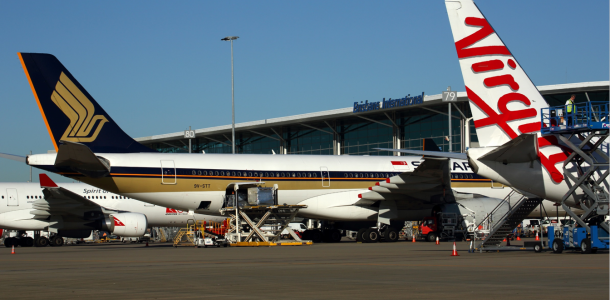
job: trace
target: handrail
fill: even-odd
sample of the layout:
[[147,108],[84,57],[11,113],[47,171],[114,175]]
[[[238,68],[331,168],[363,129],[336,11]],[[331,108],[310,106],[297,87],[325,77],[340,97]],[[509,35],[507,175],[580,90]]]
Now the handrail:
[[559,130],[582,129],[608,129],[609,121],[609,102],[597,101],[595,102],[590,102],[573,104],[573,112],[568,114],[565,110],[566,105],[544,108],[541,109],[541,132],[544,134],[552,133]]
[[515,190],[511,190],[511,192],[487,215],[480,223],[476,225],[475,230],[476,231],[477,231],[479,227],[483,224],[488,221],[489,218],[493,217],[493,215],[500,207],[506,203],[508,203],[509,205],[509,210],[507,211],[510,211],[510,198],[516,192]]

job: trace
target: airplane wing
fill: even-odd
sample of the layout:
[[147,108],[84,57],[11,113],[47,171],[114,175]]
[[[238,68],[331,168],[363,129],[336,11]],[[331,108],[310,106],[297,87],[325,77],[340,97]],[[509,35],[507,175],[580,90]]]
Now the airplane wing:
[[26,163],[26,157],[22,156],[14,155],[10,154],[0,153],[0,157],[8,159],[13,160],[24,163]]
[[405,172],[389,178],[384,182],[379,182],[374,186],[369,188],[369,192],[366,192],[359,195],[360,199],[355,205],[366,206],[375,206],[379,205],[380,218],[385,214],[388,220],[393,218],[396,210],[419,209],[423,209],[430,208],[438,204],[449,203],[455,203],[455,198],[451,186],[449,159],[425,156],[425,161],[421,164],[412,172]]
[[434,151],[436,150],[428,151],[401,149],[379,148],[374,148],[374,150],[377,150],[393,152],[405,153],[409,154],[426,156],[444,158],[449,158],[467,160],[468,158],[467,153],[446,152]]
[[61,216],[65,218],[76,218],[88,220],[95,220],[112,211],[110,211],[91,201],[69,190],[58,186],[45,174],[40,174],[40,184],[43,189],[44,199],[39,199],[33,202],[34,210],[30,212],[38,219],[46,219],[52,216]]

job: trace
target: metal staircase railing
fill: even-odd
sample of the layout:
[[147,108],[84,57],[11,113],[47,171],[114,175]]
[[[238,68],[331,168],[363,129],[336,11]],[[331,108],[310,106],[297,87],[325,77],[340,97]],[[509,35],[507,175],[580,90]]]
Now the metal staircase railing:
[[475,225],[473,232],[473,236],[475,240],[479,235],[489,231],[496,223],[495,218],[500,209],[505,206],[508,206],[509,211],[511,207],[511,198],[517,193],[515,190],[511,190],[511,192],[489,213],[487,215],[480,223]]
[[522,196],[515,204],[500,220],[490,231],[489,235],[476,247],[477,249],[484,250],[491,247],[498,247],[507,236],[542,202],[542,198],[529,198]]

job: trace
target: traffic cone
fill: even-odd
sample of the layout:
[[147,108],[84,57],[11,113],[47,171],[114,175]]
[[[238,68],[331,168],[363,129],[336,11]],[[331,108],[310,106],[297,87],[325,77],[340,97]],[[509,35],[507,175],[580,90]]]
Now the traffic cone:
[[508,239],[504,238],[503,242],[506,242],[507,240]]
[[11,254],[15,254],[15,249],[13,244],[12,246],[12,250]]
[[538,241],[539,241],[539,237],[537,231],[536,233],[535,240]]
[[439,243],[439,239],[440,238],[436,237],[436,245],[437,245],[441,244]]
[[519,235],[518,234],[516,240],[519,241],[521,240]]
[[456,245],[454,241],[453,246],[453,251],[451,255],[452,256],[459,256],[458,252],[457,254]]
[[415,243],[416,241],[415,235],[413,235],[412,238],[412,242]]

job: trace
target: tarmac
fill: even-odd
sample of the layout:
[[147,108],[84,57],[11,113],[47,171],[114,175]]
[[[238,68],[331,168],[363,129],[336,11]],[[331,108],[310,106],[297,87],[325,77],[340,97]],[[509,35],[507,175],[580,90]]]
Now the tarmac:
[[233,299],[260,299],[277,298],[302,299],[467,299],[609,299],[609,255],[607,251],[584,255],[579,252],[565,251],[561,254],[554,254],[550,251],[539,253],[531,251],[480,253],[468,253],[469,242],[457,242],[458,256],[451,256],[452,243],[444,242],[439,245],[433,243],[402,241],[394,243],[363,244],[347,240],[340,243],[303,246],[204,248],[185,247],[173,248],[171,244],[151,243],[149,248],[142,244],[91,244],[59,247],[31,248],[15,248],[16,254],[11,254],[11,248],[0,247],[0,297],[4,299],[15,298],[67,298],[108,299],[177,298],[184,299],[229,297]]

